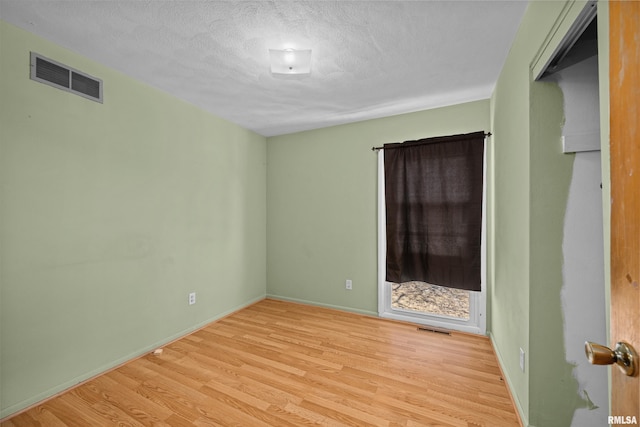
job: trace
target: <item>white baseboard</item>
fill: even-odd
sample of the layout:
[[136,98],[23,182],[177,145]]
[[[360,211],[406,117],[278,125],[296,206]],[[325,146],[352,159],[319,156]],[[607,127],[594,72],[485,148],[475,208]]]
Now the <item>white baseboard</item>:
[[489,337],[501,371],[503,377],[505,382],[512,401],[515,407],[518,412],[519,420],[522,427],[536,427],[528,424],[528,418],[523,409],[516,395],[513,390],[512,383],[507,373],[503,367],[504,366],[503,359],[495,343],[492,333],[488,330],[487,334]]
[[321,303],[302,299],[286,297],[272,294],[267,294],[267,298],[304,304],[322,307],[334,309],[344,311],[356,313],[370,316],[379,317],[377,312],[365,310],[357,309],[350,307]]

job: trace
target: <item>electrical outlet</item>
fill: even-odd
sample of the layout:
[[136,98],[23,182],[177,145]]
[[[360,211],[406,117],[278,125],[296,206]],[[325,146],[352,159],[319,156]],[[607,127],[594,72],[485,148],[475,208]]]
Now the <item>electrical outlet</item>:
[[525,370],[525,353],[523,349],[521,348],[520,347],[520,351],[519,362],[521,371],[524,372]]
[[348,290],[352,290],[352,280],[348,279],[347,279],[345,284],[345,288]]
[[190,293],[189,294],[188,300],[190,306],[196,303],[196,293],[194,292]]

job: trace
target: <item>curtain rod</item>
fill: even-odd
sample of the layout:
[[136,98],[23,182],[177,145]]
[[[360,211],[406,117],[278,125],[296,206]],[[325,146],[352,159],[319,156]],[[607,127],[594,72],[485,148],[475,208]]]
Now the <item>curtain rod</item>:
[[[382,150],[385,148],[382,146],[378,147],[372,147],[372,151],[377,151]],[[485,137],[491,137],[492,135],[492,133],[490,132],[484,134]]]

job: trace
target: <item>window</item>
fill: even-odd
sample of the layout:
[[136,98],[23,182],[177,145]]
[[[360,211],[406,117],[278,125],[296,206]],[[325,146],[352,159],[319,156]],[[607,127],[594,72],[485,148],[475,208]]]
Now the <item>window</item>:
[[[387,144],[379,154],[379,278],[379,311],[381,316],[399,318],[442,327],[484,334],[484,293],[481,285],[484,272],[483,228],[484,182],[484,132],[477,132],[472,134],[433,138],[396,144]],[[437,300],[443,307],[437,310],[432,303]],[[419,299],[408,302],[409,297]],[[456,308],[448,311],[445,306]]]

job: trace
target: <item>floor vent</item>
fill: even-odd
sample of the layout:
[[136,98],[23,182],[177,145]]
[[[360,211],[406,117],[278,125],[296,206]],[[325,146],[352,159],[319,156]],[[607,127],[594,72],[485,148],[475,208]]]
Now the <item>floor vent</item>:
[[451,335],[451,332],[447,330],[434,328],[426,327],[418,327],[417,330],[420,331],[436,333],[446,335]]
[[70,92],[94,101],[101,103],[103,102],[102,80],[96,78],[77,70],[33,52],[31,52],[31,67],[30,78],[36,81]]

